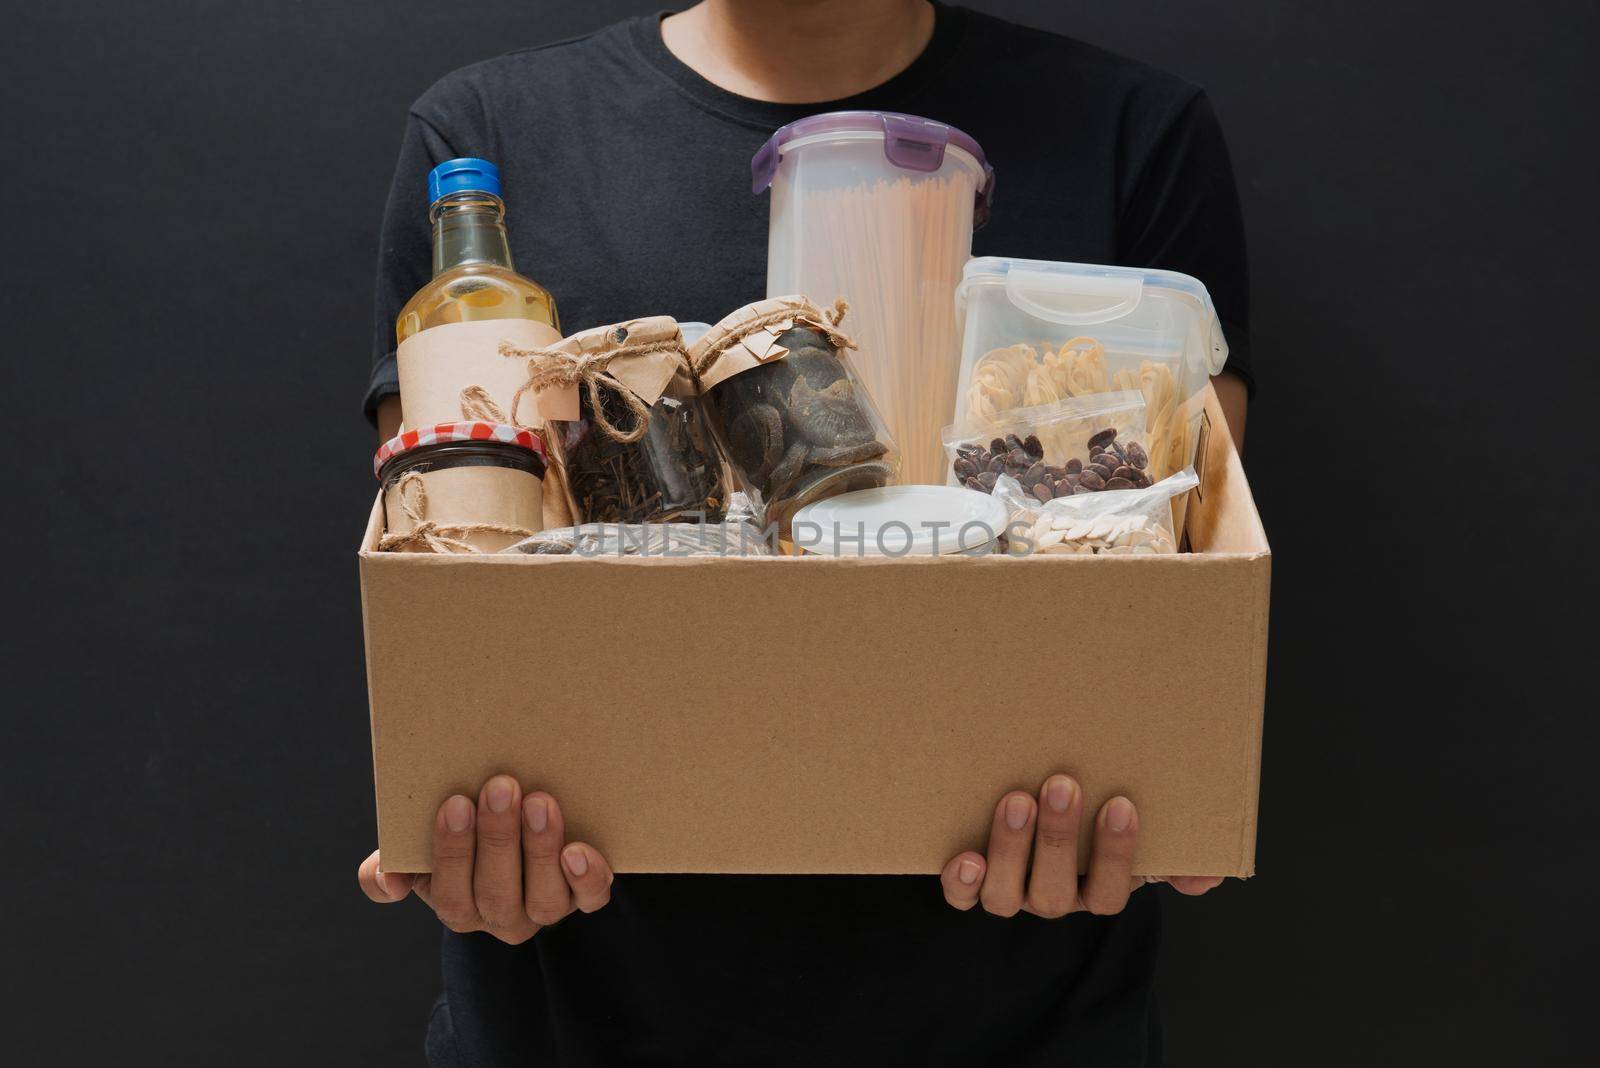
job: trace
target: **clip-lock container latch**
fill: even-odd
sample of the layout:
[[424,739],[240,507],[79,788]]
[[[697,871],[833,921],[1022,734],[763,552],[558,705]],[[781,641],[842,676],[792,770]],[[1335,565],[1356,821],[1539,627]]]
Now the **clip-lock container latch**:
[[950,126],[908,115],[885,113],[882,117],[884,132],[884,153],[889,162],[904,169],[926,173],[936,171],[942,166],[945,150],[950,138]]

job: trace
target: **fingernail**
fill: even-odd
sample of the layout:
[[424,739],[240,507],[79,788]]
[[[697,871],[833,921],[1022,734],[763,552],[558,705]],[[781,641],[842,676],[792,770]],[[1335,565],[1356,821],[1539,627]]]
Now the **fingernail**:
[[536,832],[543,832],[548,824],[548,807],[545,799],[538,797],[530,797],[524,801],[524,817],[529,830]]
[[977,862],[970,860],[964,860],[958,867],[958,879],[962,884],[970,886],[977,882],[980,874],[980,867]]
[[468,799],[460,795],[455,795],[448,799],[445,805],[445,820],[447,828],[454,833],[460,833],[466,830],[471,826],[473,814],[473,805]]
[[1072,803],[1074,794],[1074,787],[1070,779],[1062,778],[1056,778],[1049,783],[1046,792],[1046,802],[1052,810],[1058,813],[1065,813]]
[[1134,819],[1134,807],[1131,802],[1124,798],[1118,796],[1108,803],[1106,811],[1106,825],[1108,829],[1116,833],[1123,833],[1128,829]]
[[1009,828],[1013,830],[1021,830],[1028,822],[1031,807],[1028,799],[1019,795],[1011,797],[1006,803],[1005,820]]
[[391,899],[399,897],[409,890],[409,876],[379,872],[377,876],[377,881],[380,888]]
[[581,877],[586,874],[589,864],[585,853],[580,847],[572,846],[563,852],[563,857],[569,870],[574,877]]
[[487,805],[490,811],[497,814],[505,813],[512,805],[514,792],[510,782],[502,777],[496,777],[490,781],[485,792]]

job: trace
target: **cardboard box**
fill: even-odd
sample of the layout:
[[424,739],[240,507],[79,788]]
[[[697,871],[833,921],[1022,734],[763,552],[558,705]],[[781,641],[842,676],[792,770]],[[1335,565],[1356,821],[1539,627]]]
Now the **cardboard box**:
[[1077,776],[1093,809],[1119,791],[1136,801],[1141,819],[1138,874],[1253,875],[1267,636],[1270,551],[1214,395],[1210,397],[1201,478],[1187,517],[1192,553],[1164,556],[896,559],[797,557],[699,559],[377,554],[383,511],[375,508],[360,556],[380,845],[386,871],[427,871],[434,810],[453,791],[475,796],[484,779],[501,771],[559,798],[571,839],[592,842],[620,872],[935,873],[958,850],[983,847],[996,800],[1012,787],[1034,790],[1057,769]]

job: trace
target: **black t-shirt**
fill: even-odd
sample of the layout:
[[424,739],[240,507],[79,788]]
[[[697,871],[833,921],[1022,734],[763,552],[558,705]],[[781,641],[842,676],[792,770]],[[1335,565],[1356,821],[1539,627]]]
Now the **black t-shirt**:
[[[963,128],[982,145],[999,178],[991,222],[974,236],[974,254],[1158,267],[1191,273],[1209,286],[1230,346],[1229,368],[1251,382],[1243,231],[1225,142],[1203,91],[1184,81],[1070,39],[940,5],[932,40],[916,62],[885,84],[847,100],[800,106],[755,102],[713,87],[674,58],[660,41],[659,16],[632,20],[576,40],[513,53],[452,73],[412,106],[385,218],[378,272],[374,369],[365,407],[396,391],[393,323],[404,302],[429,279],[431,256],[424,177],[434,164],[459,155],[487,158],[500,166],[515,268],[554,292],[565,332],[653,313],[709,322],[764,294],[768,197],[751,195],[749,161],[775,127],[821,110],[884,109],[923,115]],[[840,1063],[1149,1065],[1161,1060],[1152,986],[1160,922],[1155,889],[1139,890],[1119,917],[1003,918],[948,908],[935,877],[632,876],[617,878],[611,905],[594,915],[576,915],[515,948],[483,935],[444,935],[445,998],[430,1027],[430,1053],[439,1063],[484,1064],[791,1064]],[[972,797],[975,820],[998,798]]]

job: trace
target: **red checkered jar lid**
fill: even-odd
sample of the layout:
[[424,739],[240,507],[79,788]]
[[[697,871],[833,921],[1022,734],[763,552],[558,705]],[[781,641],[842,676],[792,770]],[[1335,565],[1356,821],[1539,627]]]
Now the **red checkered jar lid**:
[[385,464],[396,457],[419,448],[432,445],[461,442],[499,443],[529,450],[544,458],[544,444],[537,432],[528,428],[499,423],[480,421],[459,421],[406,431],[384,443],[375,453],[373,467],[375,475],[379,475]]

